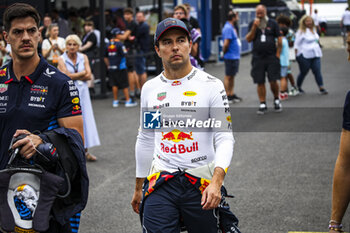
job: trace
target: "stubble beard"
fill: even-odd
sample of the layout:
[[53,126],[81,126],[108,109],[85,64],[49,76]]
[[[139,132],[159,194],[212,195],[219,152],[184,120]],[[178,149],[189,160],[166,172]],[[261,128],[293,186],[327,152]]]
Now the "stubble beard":
[[186,61],[190,58],[186,59],[185,59],[180,62],[173,63],[169,62],[167,65],[167,67],[171,69],[171,70],[178,71],[183,69],[183,67],[184,69],[186,65],[188,61]]
[[31,51],[33,52],[23,55],[21,53],[17,53],[16,56],[19,60],[29,60],[35,56],[35,51]]

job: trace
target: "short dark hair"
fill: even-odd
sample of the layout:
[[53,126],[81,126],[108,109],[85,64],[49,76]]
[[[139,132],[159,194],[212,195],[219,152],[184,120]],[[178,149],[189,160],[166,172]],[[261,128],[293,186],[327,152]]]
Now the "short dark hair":
[[278,24],[283,24],[287,26],[288,27],[290,27],[292,23],[291,19],[287,16],[283,15],[279,15],[281,16],[278,16],[276,20]]
[[133,16],[134,12],[133,9],[129,7],[127,9],[126,7],[123,11],[124,15],[126,13],[132,14]]
[[93,26],[94,28],[94,22],[91,20],[86,20],[84,23],[84,27],[85,25],[89,26]]
[[282,33],[283,36],[286,36],[287,35],[289,30],[288,29],[287,27],[281,27],[280,29]]
[[232,11],[229,11],[227,16],[227,20],[230,21],[234,18],[236,18],[236,16],[237,16],[235,12],[231,10]]
[[17,18],[21,18],[32,17],[35,21],[37,25],[38,29],[39,28],[40,20],[40,16],[38,12],[35,8],[28,4],[22,3],[15,3],[11,5],[5,10],[3,17],[3,21],[5,29],[5,31],[9,32],[11,25],[12,21]]

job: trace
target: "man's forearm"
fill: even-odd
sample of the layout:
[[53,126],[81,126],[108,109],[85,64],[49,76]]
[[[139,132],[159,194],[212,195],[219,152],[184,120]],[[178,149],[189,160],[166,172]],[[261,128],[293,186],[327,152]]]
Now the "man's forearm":
[[135,191],[139,191],[143,189],[142,188],[145,178],[136,178],[135,189]]
[[225,173],[224,169],[220,168],[222,167],[217,167],[214,169],[214,173],[211,181],[211,184],[215,185],[220,188],[221,188],[222,185],[225,177]]
[[350,181],[350,177],[347,171],[346,171],[342,169],[338,169],[336,168],[337,171],[334,175],[333,187],[332,200],[332,210],[331,219],[336,221],[340,223],[341,222],[346,210],[349,203],[350,186],[348,185]]
[[254,26],[252,26],[251,30],[249,32],[246,36],[246,40],[249,42],[253,41],[254,38],[256,33],[256,27]]
[[332,204],[332,212],[331,219],[336,221],[341,222],[346,210],[350,200],[350,132],[346,130],[343,130],[341,136],[339,154],[336,163],[334,173],[333,183]]

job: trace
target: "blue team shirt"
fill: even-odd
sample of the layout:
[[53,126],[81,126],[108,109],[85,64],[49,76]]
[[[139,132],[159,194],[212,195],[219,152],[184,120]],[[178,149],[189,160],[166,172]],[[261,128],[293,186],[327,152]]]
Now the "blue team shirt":
[[282,48],[280,56],[280,65],[283,66],[289,66],[289,48],[288,41],[285,36],[284,38],[283,36],[282,41]]
[[347,94],[345,101],[343,115],[343,129],[350,131],[350,90]]
[[127,68],[126,65],[126,61],[125,56],[127,53],[127,51],[124,45],[119,41],[113,39],[109,41],[105,54],[105,58],[106,56],[108,58],[110,67],[118,67],[116,68],[111,68],[113,69],[117,69],[122,70]]
[[81,111],[79,93],[73,81],[67,76],[59,71],[54,67],[48,64],[46,60],[41,57],[40,62],[35,70],[31,75],[21,77],[20,81],[17,80],[12,69],[12,62],[0,69],[0,130],[1,134],[0,153],[0,170],[5,168],[9,158],[8,150],[10,142],[14,134],[17,129],[25,129],[31,132],[37,131],[41,132],[59,127],[57,119],[77,115],[81,115]]
[[240,46],[238,40],[237,34],[233,26],[228,22],[226,22],[223,28],[222,32],[222,36],[223,42],[225,39],[229,39],[230,41],[229,47],[227,52],[224,55],[224,59],[229,59],[231,60],[240,59]]

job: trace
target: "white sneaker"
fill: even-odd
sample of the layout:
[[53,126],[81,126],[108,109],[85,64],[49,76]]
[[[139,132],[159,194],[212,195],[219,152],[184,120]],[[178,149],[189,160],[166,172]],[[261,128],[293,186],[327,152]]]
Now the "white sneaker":
[[132,107],[137,106],[137,102],[134,102],[130,97],[129,101],[126,101],[125,103],[125,107]]
[[114,100],[113,103],[113,108],[115,108],[119,106],[119,101],[118,100]]
[[274,102],[274,108],[275,112],[282,112],[282,105],[279,99],[275,99]]

